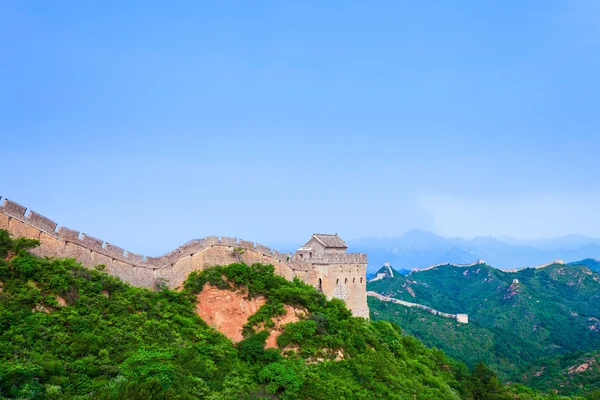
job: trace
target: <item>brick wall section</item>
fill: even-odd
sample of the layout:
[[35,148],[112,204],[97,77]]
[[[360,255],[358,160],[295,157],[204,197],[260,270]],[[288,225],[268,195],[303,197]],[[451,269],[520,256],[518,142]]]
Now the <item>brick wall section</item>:
[[329,299],[336,298],[343,300],[355,316],[360,316],[365,318],[369,318],[369,312],[366,295],[366,263],[343,263],[313,264],[312,273],[307,281],[315,287],[319,288],[319,279],[321,279],[321,287],[323,292]]
[[33,251],[36,255],[63,258],[73,258],[88,268],[101,264],[105,265],[105,271],[135,286],[154,288],[158,282],[163,282],[172,288],[180,287],[190,272],[216,265],[225,265],[235,262],[272,264],[275,268],[276,273],[290,280],[296,277],[318,288],[330,299],[334,297],[344,300],[354,315],[368,318],[369,314],[366,298],[366,254],[315,254],[308,260],[299,261],[294,255],[281,253],[259,244],[235,238],[213,236],[190,241],[170,252],[159,257],[148,257],[126,251],[122,248],[91,236],[65,227],[59,227],[57,223],[31,210],[27,215],[27,208],[5,198],[0,208],[0,228],[8,231],[15,237],[27,237],[41,240],[41,245]]
[[423,305],[415,303],[405,301],[382,295],[376,292],[372,291],[368,291],[367,294],[369,296],[374,297],[382,301],[390,302],[408,307],[413,307],[422,309],[431,313],[437,315],[447,318],[454,319],[461,323],[468,323],[468,314],[451,314],[438,311],[430,307]]

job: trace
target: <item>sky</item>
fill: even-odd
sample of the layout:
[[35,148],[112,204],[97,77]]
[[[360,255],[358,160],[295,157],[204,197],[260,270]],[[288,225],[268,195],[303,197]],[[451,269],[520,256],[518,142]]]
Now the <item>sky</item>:
[[0,2],[0,118],[0,194],[67,226],[141,254],[158,255],[194,238],[216,235],[237,237],[262,243],[303,243],[314,232],[338,233],[344,238],[397,236],[410,229],[422,229],[446,236],[506,235],[521,238],[544,238],[574,233],[600,237],[600,2],[591,1],[241,1],[215,2],[193,1],[53,1],[4,0]]

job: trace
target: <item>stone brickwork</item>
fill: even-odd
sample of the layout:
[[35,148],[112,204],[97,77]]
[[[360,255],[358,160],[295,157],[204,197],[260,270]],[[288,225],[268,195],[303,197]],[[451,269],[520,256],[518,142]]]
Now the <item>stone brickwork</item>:
[[366,254],[346,253],[346,244],[336,235],[325,235],[313,234],[312,238],[295,253],[292,261],[296,264],[302,266],[304,270],[310,271],[308,275],[304,280],[320,290],[328,299],[337,298],[343,300],[354,315],[369,318],[369,312],[366,294],[366,273],[367,261]]
[[135,286],[154,288],[159,284],[165,283],[170,288],[180,287],[190,272],[207,268],[216,265],[225,265],[236,262],[270,264],[274,266],[276,273],[289,280],[297,277],[321,290],[329,298],[336,297],[344,300],[350,310],[356,315],[368,318],[369,314],[366,299],[366,255],[342,253],[337,248],[335,254],[319,252],[299,260],[298,251],[295,255],[282,253],[259,244],[235,238],[213,236],[190,241],[174,250],[159,257],[149,257],[127,251],[122,248],[89,235],[64,227],[60,227],[53,221],[22,206],[5,198],[0,208],[0,229],[5,229],[15,237],[26,237],[40,240],[41,245],[33,251],[36,255],[63,258],[73,258],[88,268],[101,264],[105,265],[105,271]]

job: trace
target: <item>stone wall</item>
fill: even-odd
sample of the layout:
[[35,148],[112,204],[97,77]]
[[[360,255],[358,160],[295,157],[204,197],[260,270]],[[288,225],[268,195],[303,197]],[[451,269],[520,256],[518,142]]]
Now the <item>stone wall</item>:
[[562,260],[557,260],[535,266],[529,267],[517,268],[515,269],[503,270],[503,272],[510,272],[512,273],[520,271],[526,269],[530,268],[537,269],[542,269],[555,264],[564,265],[566,261]]
[[382,272],[378,272],[375,277],[368,281],[370,284],[370,282],[374,282],[388,277],[393,278],[394,276],[393,270],[388,262],[387,262],[383,265],[386,269]]
[[351,264],[356,263],[367,264],[367,259],[366,254],[358,253],[296,253],[293,257],[293,261],[298,263],[317,264],[342,263],[347,263]]
[[485,260],[478,260],[477,262],[468,264],[463,264],[447,263],[449,262],[444,263],[440,263],[428,266],[428,267],[420,269],[413,269],[411,273],[414,272],[418,272],[430,270],[438,267],[445,266],[449,266],[463,268],[473,267],[473,266],[485,264]]
[[343,300],[355,316],[360,316],[365,318],[369,318],[369,311],[366,299],[366,263],[358,263],[335,263],[309,264],[304,268],[309,271],[307,275],[303,280],[312,285],[324,293],[328,299],[337,298]]
[[430,307],[421,304],[409,302],[382,295],[376,292],[372,291],[368,291],[367,294],[368,296],[377,298],[381,301],[390,302],[408,307],[413,307],[417,308],[422,309],[435,315],[438,315],[446,318],[455,319],[460,323],[468,323],[468,314],[451,314],[438,311]]
[[[438,267],[445,266],[449,266],[463,268],[472,267],[478,265],[485,264],[485,260],[478,260],[477,262],[469,264],[461,264],[447,263],[449,262],[436,264],[420,269],[413,269],[410,273],[425,271],[433,269]],[[500,271],[514,273],[528,268],[539,269],[545,268],[552,265],[559,264],[565,264],[565,260],[557,260],[535,266],[529,267],[525,267],[512,269],[502,270]]]
[[456,318],[458,322],[463,323],[469,324],[468,323],[468,315],[466,314],[456,314]]
[[369,314],[366,299],[366,254],[345,254],[316,255],[307,262],[299,262],[292,254],[284,254],[259,244],[235,238],[214,236],[190,241],[174,250],[159,257],[149,257],[127,251],[122,248],[91,236],[65,227],[59,227],[57,223],[32,211],[28,213],[26,207],[5,199],[0,208],[0,228],[8,231],[15,237],[28,237],[40,240],[41,246],[33,250],[36,255],[63,258],[73,258],[88,268],[101,264],[105,265],[105,271],[135,286],[155,288],[158,283],[164,283],[171,288],[176,288],[182,285],[190,272],[216,265],[225,265],[236,262],[270,264],[274,266],[276,273],[290,280],[296,277],[318,288],[320,278],[323,290],[328,298],[337,297],[345,301],[349,309],[356,315],[368,318]]
[[289,279],[293,279],[295,269],[302,269],[302,266],[291,263],[291,255],[280,253],[260,244],[227,237],[210,237],[191,241],[160,257],[149,257],[129,252],[117,246],[91,236],[65,227],[59,227],[55,222],[32,211],[27,214],[27,208],[6,199],[0,207],[0,229],[5,229],[16,237],[22,236],[41,240],[41,245],[32,251],[37,255],[50,257],[73,258],[87,267],[104,264],[108,273],[116,276],[133,285],[153,288],[159,278],[171,287],[179,287],[191,271],[215,265],[223,265],[235,262],[243,262],[250,264],[259,262],[274,265],[277,273]]

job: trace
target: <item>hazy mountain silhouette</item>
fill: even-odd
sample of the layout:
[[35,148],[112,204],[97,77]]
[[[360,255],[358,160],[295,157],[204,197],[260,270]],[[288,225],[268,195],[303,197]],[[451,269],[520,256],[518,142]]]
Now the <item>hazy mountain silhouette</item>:
[[600,258],[600,239],[592,238],[574,234],[552,239],[524,240],[505,237],[500,238],[485,236],[468,239],[458,237],[452,238],[447,238],[422,230],[412,230],[398,237],[392,238],[381,238],[369,237],[352,240],[348,240],[349,251],[356,252],[364,252],[368,254],[369,266],[368,271],[373,272],[379,269],[387,261],[396,269],[404,269],[423,268],[433,264],[448,262],[460,264],[465,263],[472,263],[482,258],[489,264],[501,269],[519,268],[536,265],[559,259],[569,262],[589,258]]

